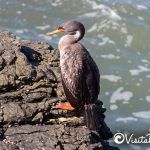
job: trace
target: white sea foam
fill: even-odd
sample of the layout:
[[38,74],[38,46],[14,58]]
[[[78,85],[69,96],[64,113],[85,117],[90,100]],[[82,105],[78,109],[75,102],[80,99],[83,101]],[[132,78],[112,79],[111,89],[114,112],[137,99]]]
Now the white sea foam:
[[47,36],[43,34],[41,34],[37,35],[45,40],[51,40],[53,38],[51,36]]
[[110,105],[110,110],[114,110],[118,109],[118,106],[114,104],[112,105]]
[[137,84],[136,82],[136,86],[140,86],[142,85],[138,82]]
[[125,34],[129,33],[128,32],[126,27],[121,27],[121,32]]
[[46,15],[41,16],[45,19],[49,18],[46,16],[48,15]]
[[143,101],[143,98],[139,98],[140,101]]
[[133,62],[130,60],[126,61],[130,64]]
[[135,76],[138,75],[143,72],[147,72],[150,71],[150,69],[144,66],[138,66],[138,69],[132,69],[128,71],[132,74],[131,75]]
[[63,4],[63,1],[61,0],[56,0],[52,2],[51,5],[57,7],[55,6],[59,6]]
[[148,8],[146,6],[142,5],[136,5],[137,9],[140,10],[147,10]]
[[95,23],[91,28],[86,31],[89,32],[89,33],[95,31],[96,31],[97,27],[97,23]]
[[140,57],[141,53],[140,51],[139,51],[137,51],[137,55],[139,55]]
[[146,78],[150,78],[150,75],[146,75]]
[[99,34],[96,36],[102,40],[102,41],[97,44],[100,46],[102,46],[108,43],[111,44],[115,45],[115,41],[111,40],[109,37],[105,37],[103,34]]
[[22,11],[19,10],[15,12],[18,14],[22,14]]
[[24,7],[27,5],[24,3],[20,4]]
[[110,99],[110,103],[116,103],[118,101],[123,101],[123,103],[128,103],[131,98],[133,97],[133,93],[130,91],[123,91],[124,89],[125,88],[121,87],[117,89],[112,95]]
[[102,75],[101,77],[102,79],[106,79],[110,81],[111,82],[117,82],[121,80],[122,78],[123,77],[112,75]]
[[102,53],[101,58],[111,59],[109,60],[114,59],[120,59],[120,56],[116,56],[113,54],[103,54]]
[[143,80],[143,78],[139,78],[139,81],[142,82]]
[[143,17],[139,16],[138,15],[138,19],[143,21],[145,19]]
[[120,117],[116,119],[116,122],[122,122],[126,123],[132,121],[138,121],[138,119],[134,117],[126,117],[122,118],[124,117]]
[[85,14],[81,16],[85,17],[96,17],[98,15],[97,12],[89,12],[87,13],[83,13]]
[[17,31],[16,29],[16,33],[21,34],[22,34],[29,31],[28,29],[18,29]]
[[146,119],[150,119],[150,110],[146,111],[134,112],[132,114],[136,117]]
[[24,30],[20,29],[19,29],[15,31],[17,32],[15,33],[23,34],[24,32]]
[[98,15],[99,17],[100,14],[104,16],[106,16],[114,20],[121,20],[121,16],[118,15],[116,11],[117,10],[114,10],[107,6],[102,4],[98,4],[94,1],[89,0],[85,0],[90,4],[90,6],[93,8],[91,9],[96,11],[96,14],[93,15],[96,16]]
[[120,49],[116,49],[117,53],[118,52],[122,51]]
[[50,28],[50,25],[45,25],[43,26],[36,26],[35,28],[40,30],[44,30]]
[[150,64],[150,61],[145,59],[142,59],[141,62]]
[[133,40],[133,36],[131,35],[127,35],[126,39],[127,38],[126,40],[125,47],[127,47],[131,46]]
[[146,101],[150,102],[150,95],[148,96],[146,96]]
[[105,95],[109,95],[110,93],[109,92],[105,92]]

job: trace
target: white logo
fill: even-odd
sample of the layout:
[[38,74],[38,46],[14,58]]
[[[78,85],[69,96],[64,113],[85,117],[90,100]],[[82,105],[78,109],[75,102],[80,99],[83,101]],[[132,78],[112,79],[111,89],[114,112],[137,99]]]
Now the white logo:
[[118,144],[122,144],[124,142],[125,138],[124,134],[120,133],[116,133],[114,136],[114,142]]
[[142,144],[150,143],[150,133],[143,135],[145,136],[141,135],[143,136],[138,136],[138,137],[133,134],[134,133],[130,134],[117,133],[115,134],[113,139],[116,144],[122,144],[124,142],[128,144],[132,143],[133,144],[139,144],[144,143]]

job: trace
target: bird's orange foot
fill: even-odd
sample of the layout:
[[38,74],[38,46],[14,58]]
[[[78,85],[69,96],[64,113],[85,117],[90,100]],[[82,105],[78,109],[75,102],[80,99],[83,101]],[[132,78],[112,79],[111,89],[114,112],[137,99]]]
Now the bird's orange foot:
[[68,102],[62,102],[64,103],[60,103],[55,106],[56,109],[69,110],[74,110],[75,108],[71,106],[72,105]]

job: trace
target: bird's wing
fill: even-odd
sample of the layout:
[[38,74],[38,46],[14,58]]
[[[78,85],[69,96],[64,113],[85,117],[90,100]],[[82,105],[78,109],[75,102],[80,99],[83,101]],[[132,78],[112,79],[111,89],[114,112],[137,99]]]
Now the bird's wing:
[[67,48],[69,49],[65,49],[65,51],[60,57],[60,61],[61,73],[63,82],[67,88],[71,93],[72,95],[78,99],[80,97],[79,95],[81,87],[79,86],[81,86],[83,75],[82,77],[83,71],[83,61],[81,55],[80,56],[76,50],[71,50],[72,47]]
[[92,101],[97,98],[99,91],[99,72],[97,67],[95,63],[92,58],[88,52],[85,48],[78,44],[77,44],[72,47],[69,47],[62,56],[60,60],[61,69],[62,79],[65,85],[72,95],[77,99],[90,103],[90,101]]
[[92,103],[97,100],[100,89],[99,83],[100,79],[100,75],[99,70],[96,64],[90,55],[88,51],[86,51],[86,57],[84,57],[84,72],[86,72],[85,75],[85,79],[87,80],[85,80],[88,93],[87,95],[90,97],[89,100],[87,96],[87,98],[88,102],[86,103]]

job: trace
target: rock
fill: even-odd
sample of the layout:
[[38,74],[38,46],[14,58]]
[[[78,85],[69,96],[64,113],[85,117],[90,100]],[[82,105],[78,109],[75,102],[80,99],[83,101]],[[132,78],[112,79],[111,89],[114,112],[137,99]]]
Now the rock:
[[49,112],[51,105],[47,105],[47,107],[40,107],[41,104],[47,103],[52,97],[56,97],[57,93],[61,93],[62,88],[57,90],[57,85],[60,81],[60,73],[58,73],[59,67],[59,55],[58,50],[55,50],[50,46],[46,43],[37,41],[29,41],[17,40],[14,35],[6,31],[0,31],[0,51],[1,49],[0,58],[0,104],[2,108],[0,108],[0,112],[3,112],[3,123],[7,123],[31,122],[35,120],[35,116],[42,117],[37,119],[42,121],[43,115],[37,115],[41,112]]
[[[6,139],[0,142],[0,149],[2,150],[6,149],[10,150],[19,149],[25,149],[30,150],[35,149],[40,150],[44,149],[45,150],[50,150],[54,149],[63,150],[76,150],[74,149],[83,150],[117,150],[119,149],[109,146],[107,142],[101,142],[100,138],[97,134],[93,133],[91,134],[87,128],[83,127],[68,127],[64,125],[46,125],[42,126],[36,125],[38,126],[32,125],[21,125],[23,126],[18,126],[12,127],[7,129],[5,133]],[[91,139],[92,143],[89,143]]]
[[96,132],[89,131],[84,125],[83,116],[83,112],[57,110],[54,106],[61,101],[65,101],[65,97],[62,86],[61,81],[59,63],[59,51],[54,49],[48,43],[37,41],[17,40],[13,34],[7,31],[0,31],[0,150],[19,150],[23,149],[30,150],[34,149],[41,150],[49,150],[53,149],[60,150],[90,150],[94,149],[97,150],[106,149],[117,150],[117,148],[109,146],[109,144],[105,141],[112,137],[112,133],[103,120],[105,119],[104,113],[106,110],[103,106],[102,102],[100,101],[96,104],[95,109],[97,123],[100,129]]

